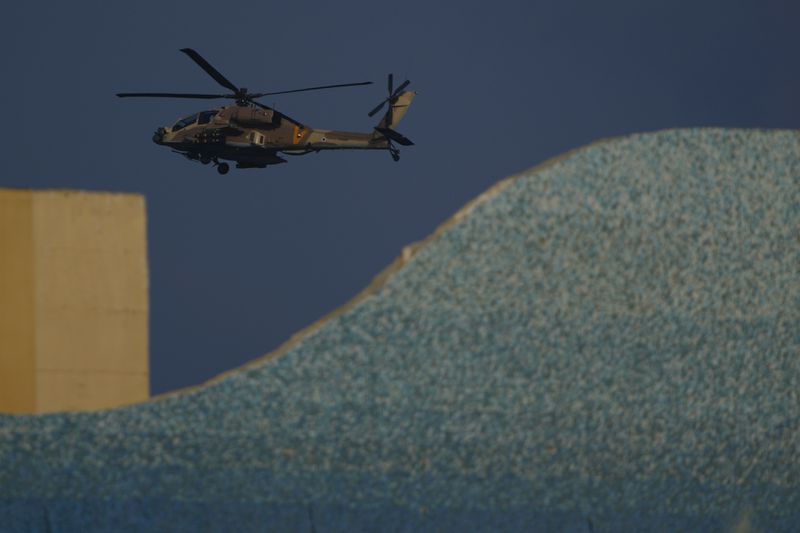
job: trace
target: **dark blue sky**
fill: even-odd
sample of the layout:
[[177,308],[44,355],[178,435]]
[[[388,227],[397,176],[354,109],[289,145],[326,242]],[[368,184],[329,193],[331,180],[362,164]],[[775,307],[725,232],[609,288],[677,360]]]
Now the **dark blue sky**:
[[[151,367],[153,393],[195,384],[272,350],[298,330],[336,308],[358,292],[410,242],[423,238],[461,206],[499,179],[598,138],[673,127],[706,126],[800,128],[800,2],[752,1],[456,2],[266,2],[239,4],[216,2],[18,2],[4,8],[0,37],[3,165],[0,186],[141,192],[148,200],[151,291]],[[277,97],[263,101],[310,126],[368,132],[376,121],[365,115],[384,95],[385,74],[408,77],[419,94],[399,130],[416,142],[395,165],[387,153],[324,153],[289,159],[289,164],[262,170],[233,170],[225,177],[151,143],[152,130],[205,107],[203,101],[116,99],[117,91],[220,91],[219,87],[178,49],[194,47],[234,83],[258,92],[373,79],[373,86]]]

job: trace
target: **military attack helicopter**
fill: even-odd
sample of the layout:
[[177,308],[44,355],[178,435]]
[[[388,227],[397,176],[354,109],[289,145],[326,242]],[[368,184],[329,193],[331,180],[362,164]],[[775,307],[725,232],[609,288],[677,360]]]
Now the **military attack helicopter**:
[[410,84],[408,79],[394,89],[392,73],[388,75],[388,96],[367,114],[372,117],[388,104],[388,110],[371,133],[355,133],[311,128],[255,100],[265,96],[372,84],[365,82],[319,86],[274,92],[252,93],[245,88],[234,85],[193,49],[185,48],[180,50],[187,55],[219,84],[232,92],[225,94],[165,93],[118,93],[117,97],[156,97],[202,99],[233,99],[236,105],[198,112],[177,121],[170,128],[159,127],[152,138],[156,144],[168,147],[191,160],[206,164],[213,163],[220,174],[226,174],[230,167],[225,161],[235,161],[237,168],[259,168],[287,162],[277,154],[302,155],[323,150],[359,149],[366,150],[387,150],[395,161],[399,161],[399,149],[394,145],[410,146],[414,143],[394,129],[404,116],[416,93],[403,90]]

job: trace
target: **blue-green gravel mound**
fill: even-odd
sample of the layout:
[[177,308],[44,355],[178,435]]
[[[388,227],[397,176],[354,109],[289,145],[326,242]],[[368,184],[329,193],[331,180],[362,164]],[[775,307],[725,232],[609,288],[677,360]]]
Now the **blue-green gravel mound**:
[[201,389],[116,411],[31,417],[0,416],[0,530],[273,530],[322,531],[561,530],[584,531],[729,529],[739,524],[772,531],[800,529],[800,136],[797,132],[696,129],[643,134],[597,143],[498,184],[440,229],[377,289],[294,344],[279,357],[266,359]]

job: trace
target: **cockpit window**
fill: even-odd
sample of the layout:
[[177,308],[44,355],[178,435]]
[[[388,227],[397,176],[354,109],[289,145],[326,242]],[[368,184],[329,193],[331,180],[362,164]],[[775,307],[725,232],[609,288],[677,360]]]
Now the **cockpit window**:
[[210,122],[217,113],[216,109],[209,111],[204,111],[199,114],[198,120],[198,124],[206,124]]
[[188,117],[182,119],[175,123],[175,124],[172,128],[173,132],[177,131],[196,122],[199,114],[195,114]]

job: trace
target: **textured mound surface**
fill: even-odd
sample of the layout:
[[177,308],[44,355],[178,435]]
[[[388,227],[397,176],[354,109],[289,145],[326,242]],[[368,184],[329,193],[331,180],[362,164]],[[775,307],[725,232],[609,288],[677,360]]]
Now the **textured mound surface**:
[[423,244],[381,287],[280,353],[199,390],[116,411],[31,417],[0,417],[0,523],[11,530],[31,528],[234,530],[493,530],[566,529],[579,531],[636,529],[703,530],[730,527],[740,519],[770,530],[796,529],[800,523],[800,243],[800,134],[772,131],[684,130],[640,135],[599,143],[497,185]]

